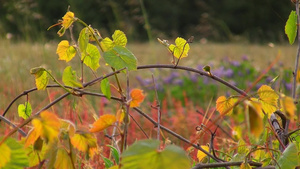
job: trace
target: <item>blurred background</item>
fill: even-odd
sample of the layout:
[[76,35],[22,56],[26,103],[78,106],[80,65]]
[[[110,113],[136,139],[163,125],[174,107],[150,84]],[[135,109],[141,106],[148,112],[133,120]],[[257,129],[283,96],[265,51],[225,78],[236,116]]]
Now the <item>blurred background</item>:
[[253,0],[249,1],[243,0],[221,0],[217,1],[205,0],[174,0],[170,1],[152,0],[47,0],[0,0],[0,34],[2,38],[10,38],[18,40],[44,40],[58,38],[55,31],[46,31],[47,28],[57,22],[65,13],[70,4],[70,10],[74,12],[76,16],[89,23],[95,28],[99,28],[104,37],[112,34],[114,30],[119,29],[124,31],[128,37],[129,41],[140,42],[152,40],[158,37],[165,38],[173,38],[179,36],[187,38],[192,35],[199,40],[204,38],[213,41],[244,41],[257,43],[268,42],[286,42],[287,39],[284,33],[284,26],[290,12],[294,8],[294,4],[287,0]]

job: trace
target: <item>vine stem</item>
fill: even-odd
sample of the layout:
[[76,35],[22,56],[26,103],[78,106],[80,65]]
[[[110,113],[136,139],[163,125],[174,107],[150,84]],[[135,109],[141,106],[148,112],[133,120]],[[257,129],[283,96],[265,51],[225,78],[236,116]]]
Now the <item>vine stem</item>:
[[293,74],[293,85],[292,96],[295,101],[296,98],[296,92],[297,82],[298,66],[300,54],[300,33],[299,29],[300,27],[299,23],[300,25],[299,10],[299,0],[296,0],[296,7],[297,23],[297,31],[298,43],[297,56],[296,54],[295,68]]
[[160,104],[158,95],[156,87],[155,78],[154,80],[154,76],[152,73],[152,78],[154,86],[155,95],[156,99],[156,104],[153,108],[157,110],[157,140],[160,141],[160,125],[161,115]]

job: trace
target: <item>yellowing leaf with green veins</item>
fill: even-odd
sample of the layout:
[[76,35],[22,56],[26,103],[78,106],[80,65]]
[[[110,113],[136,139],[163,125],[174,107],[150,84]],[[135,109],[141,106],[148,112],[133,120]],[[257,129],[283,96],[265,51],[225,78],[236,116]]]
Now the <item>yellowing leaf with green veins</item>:
[[295,113],[297,109],[296,104],[295,106],[293,98],[287,96],[283,96],[282,98],[281,96],[280,102],[282,110],[287,116],[287,118],[291,119],[293,120]]
[[30,70],[30,73],[34,75],[35,75],[35,80],[37,89],[40,90],[44,90],[47,86],[49,82],[49,77],[47,72],[44,68],[38,67],[39,68],[34,68]]
[[[197,153],[197,158],[199,161],[200,163],[207,155],[205,153],[200,150],[198,150]],[[209,152],[209,147],[205,145],[202,145],[201,148],[208,152]]]
[[262,85],[258,90],[259,100],[262,104],[262,108],[268,115],[269,118],[270,116],[270,115],[278,109],[278,100],[279,96],[278,95],[271,87],[266,85]]
[[108,51],[112,49],[116,46],[120,46],[125,47],[127,43],[127,39],[125,34],[123,34],[125,33],[119,30],[116,30],[112,36],[113,41],[109,38],[108,37],[104,39],[100,42],[102,48],[104,52]]
[[182,38],[178,37],[175,41],[175,45],[173,44],[169,45],[169,49],[172,54],[177,58],[181,58],[189,56],[188,55],[188,54],[190,47],[186,40]]
[[59,56],[59,60],[66,60],[64,61],[69,62],[76,54],[76,49],[72,46],[69,45],[69,41],[65,40],[62,40],[58,45],[56,52]]
[[63,82],[66,86],[74,87],[78,87],[82,88],[83,86],[77,79],[76,72],[71,68],[73,67],[69,66],[64,69],[62,80]]
[[102,115],[98,120],[93,123],[93,127],[88,131],[92,132],[98,132],[102,131],[112,125],[116,122],[116,118],[115,115],[105,114],[106,115]]
[[63,27],[67,29],[68,28],[69,28],[74,21],[74,18],[75,16],[73,12],[68,11],[63,17],[62,20],[63,18],[62,25]]
[[145,97],[144,93],[143,95],[143,90],[137,89],[133,89],[130,93],[131,100],[130,103],[130,107],[138,107],[143,101]]
[[40,118],[36,118],[32,120],[32,123],[34,127],[30,132],[28,136],[27,137],[25,144],[27,146],[35,142],[38,138],[39,137],[41,137],[46,143],[51,142],[56,139],[57,139],[59,132],[59,131],[61,124],[59,119],[55,114],[48,111],[44,111],[40,114]]
[[[29,166],[29,162],[28,157],[26,153],[23,145],[19,142],[14,139],[10,138],[8,138],[4,143],[5,145],[9,147],[10,151],[10,155],[9,160],[5,165],[4,167],[1,167],[1,169],[21,169],[25,168]],[[5,152],[0,151],[1,152],[0,154],[5,153]],[[0,161],[2,161],[3,158],[1,157]]]
[[88,44],[86,48],[86,51],[82,53],[81,61],[82,59],[84,63],[84,64],[89,67],[93,70],[96,71],[100,66],[99,61],[101,56],[99,51],[97,47],[96,46],[89,43]]
[[68,169],[73,168],[73,164],[75,165],[74,163],[76,162],[74,153],[71,154],[72,160],[71,159],[68,153],[65,148],[60,148],[57,150],[56,159],[54,165],[55,168],[58,169]]
[[91,157],[92,157],[94,153],[93,149],[94,151],[97,147],[97,139],[90,133],[77,133],[72,137],[71,138],[71,142],[74,147],[80,151],[81,151],[86,154],[88,153]]
[[230,115],[231,114],[233,110],[233,106],[237,100],[236,98],[231,98],[233,97],[227,98],[225,96],[221,96],[217,99],[216,104],[216,108],[221,114],[226,113],[228,115]]
[[88,27],[86,27],[82,29],[79,35],[78,41],[79,47],[81,53],[85,52],[86,49],[89,41],[89,37],[90,35]]
[[19,116],[23,118],[24,119],[26,119],[31,116],[32,111],[31,104],[29,102],[25,102],[25,104],[20,104],[18,107],[18,112]]
[[10,148],[5,144],[7,143],[2,143],[0,146],[0,153],[1,151],[0,156],[0,160],[1,158],[0,163],[0,168],[3,168],[11,159],[11,152]]

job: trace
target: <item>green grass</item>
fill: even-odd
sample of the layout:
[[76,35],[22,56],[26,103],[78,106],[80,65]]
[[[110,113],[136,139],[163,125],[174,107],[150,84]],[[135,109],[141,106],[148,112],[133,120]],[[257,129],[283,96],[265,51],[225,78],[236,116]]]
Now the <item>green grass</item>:
[[[56,53],[56,46],[59,42],[41,43],[35,43],[31,44],[26,42],[20,42],[14,43],[7,40],[0,40],[1,61],[0,64],[0,75],[1,79],[0,86],[1,99],[0,104],[0,112],[3,112],[6,107],[11,101],[15,97],[22,92],[35,86],[34,77],[29,72],[31,68],[43,65],[46,68],[51,70],[53,74],[57,79],[61,79],[63,70],[66,66],[72,64],[75,68],[78,67],[75,62],[79,63],[79,57],[71,63],[66,63],[63,61],[59,61]],[[293,70],[296,51],[296,46],[284,45],[275,45],[275,47],[269,47],[268,45],[242,44],[234,44],[230,43],[226,44],[208,43],[207,44],[193,43],[188,57],[181,60],[180,65],[194,67],[200,64],[203,65],[212,64],[212,70],[215,66],[223,64],[221,63],[222,58],[227,57],[232,60],[242,60],[242,55],[247,55],[256,67],[258,69],[263,70],[276,56],[280,50],[281,56],[279,62],[283,63],[285,68]],[[128,48],[135,54],[138,59],[138,65],[155,64],[170,64],[172,59],[171,56],[165,48],[157,42],[151,44],[143,43],[128,44]],[[34,102],[36,96],[40,99],[47,98],[47,92],[36,92],[37,94],[30,98]],[[107,67],[103,63],[98,71],[98,76],[99,76],[108,71]],[[11,111],[16,111],[16,107],[15,105]],[[17,103],[23,103],[24,99]],[[141,71],[142,75],[145,71]]]

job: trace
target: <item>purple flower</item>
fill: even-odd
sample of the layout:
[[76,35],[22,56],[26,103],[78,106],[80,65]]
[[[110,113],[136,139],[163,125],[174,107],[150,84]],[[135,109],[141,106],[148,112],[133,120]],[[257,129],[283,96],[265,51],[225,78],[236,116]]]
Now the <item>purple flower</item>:
[[240,66],[240,62],[236,61],[231,61],[231,63],[232,65],[237,67]]
[[284,83],[285,88],[289,91],[293,90],[292,89],[292,85],[293,87],[292,83]]
[[242,58],[243,61],[248,61],[249,59],[247,55],[243,55]]
[[179,74],[176,72],[172,72],[169,76],[163,79],[164,83],[169,84],[171,84],[174,80],[175,78],[179,77]]
[[230,69],[225,70],[223,73],[224,76],[228,78],[232,78],[234,74],[234,71],[233,70],[229,68]]

